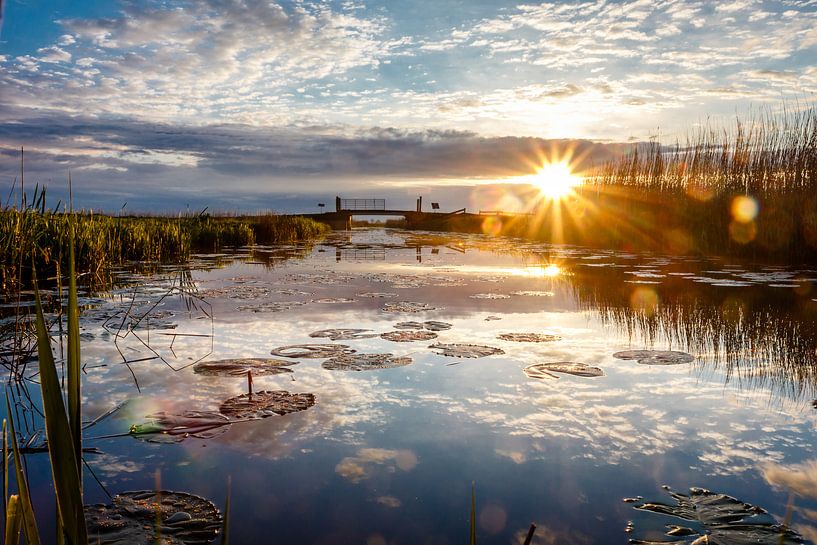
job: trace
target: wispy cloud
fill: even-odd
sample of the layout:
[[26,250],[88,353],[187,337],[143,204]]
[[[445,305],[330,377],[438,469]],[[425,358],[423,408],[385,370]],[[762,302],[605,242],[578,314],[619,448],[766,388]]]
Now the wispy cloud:
[[[810,1],[706,3],[694,0],[545,2],[474,6],[466,11],[416,12],[408,19],[397,4],[376,0],[365,5],[348,2],[298,3],[222,0],[194,2],[124,2],[101,16],[75,12],[56,21],[47,41],[18,50],[0,42],[0,145],[12,148],[27,144],[43,176],[58,176],[67,167],[124,177],[173,170],[191,179],[198,172],[254,177],[255,182],[281,176],[375,176],[424,179],[501,177],[520,172],[520,159],[548,139],[623,141],[685,130],[695,119],[731,115],[749,105],[778,104],[784,98],[810,103],[817,92],[817,7]],[[14,174],[9,161],[0,159],[0,183]],[[590,156],[603,156],[615,148],[592,148]]]

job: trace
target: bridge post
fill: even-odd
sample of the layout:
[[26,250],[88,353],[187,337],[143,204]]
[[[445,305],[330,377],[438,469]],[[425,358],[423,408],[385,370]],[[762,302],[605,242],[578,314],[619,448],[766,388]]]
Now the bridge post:
[[416,210],[418,213],[422,211],[422,196],[419,196],[417,200],[417,205]]
[[341,210],[341,198],[338,196],[336,196],[336,212],[340,212]]

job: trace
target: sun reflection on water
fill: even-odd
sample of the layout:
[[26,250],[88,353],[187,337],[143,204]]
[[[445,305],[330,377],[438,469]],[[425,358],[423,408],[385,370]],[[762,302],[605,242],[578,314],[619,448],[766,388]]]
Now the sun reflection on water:
[[519,269],[517,273],[518,275],[532,278],[553,278],[561,275],[565,272],[556,264],[548,264],[546,265],[540,265],[530,266]]

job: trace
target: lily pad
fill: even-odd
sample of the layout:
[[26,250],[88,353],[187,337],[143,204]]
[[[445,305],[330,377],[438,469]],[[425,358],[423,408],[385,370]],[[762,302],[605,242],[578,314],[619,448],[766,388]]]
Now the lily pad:
[[[186,493],[167,491],[132,491],[115,495],[110,505],[98,504],[85,506],[85,516],[87,521],[89,542],[102,545],[154,545],[158,543],[165,545],[203,545],[215,539],[222,524],[222,515],[213,503],[201,497]],[[157,540],[156,534],[157,515],[161,521],[161,540]]]
[[305,410],[315,405],[315,396],[310,393],[301,393],[295,394],[282,390],[276,391],[259,391],[251,394],[247,393],[225,400],[219,407],[220,413],[233,421],[257,420],[276,415],[284,415]]
[[287,367],[297,364],[295,362],[275,359],[253,358],[243,358],[241,359],[230,359],[198,363],[193,367],[193,371],[197,374],[208,376],[220,376],[235,377],[246,376],[249,371],[255,376],[263,376],[290,373],[293,371]]
[[272,350],[271,354],[277,356],[291,358],[307,358],[311,359],[326,358],[343,354],[351,354],[356,351],[347,345],[339,344],[301,344],[299,345],[291,345],[279,347]]
[[273,301],[259,304],[244,305],[236,307],[236,311],[247,311],[255,313],[272,312],[280,312],[290,310],[297,307],[303,306],[307,303],[300,301]]
[[468,297],[476,299],[509,299],[510,295],[505,294],[493,293],[476,293],[478,294],[473,294]]
[[644,350],[630,350],[614,353],[613,357],[626,360],[637,360],[637,363],[647,365],[671,365],[684,364],[693,362],[695,358],[690,354],[678,351]]
[[135,424],[130,427],[129,434],[144,441],[159,443],[176,443],[190,437],[202,439],[208,439],[226,432],[231,422],[221,413],[209,411],[188,411],[178,414],[162,412],[148,415],[145,422],[141,424]]
[[385,303],[382,309],[384,312],[407,313],[415,313],[433,310],[436,308],[427,304],[428,303],[403,301],[404,302]]
[[528,377],[539,379],[559,379],[554,373],[561,373],[584,377],[597,377],[604,376],[603,370],[598,367],[588,365],[583,363],[569,362],[555,362],[535,364],[527,367],[523,370]]
[[[702,488],[691,488],[689,496],[667,490],[676,503],[668,504],[657,502],[640,503],[633,508],[666,515],[697,523],[695,529],[671,525],[667,533],[668,539],[645,541],[631,539],[629,543],[644,544],[676,543],[681,545],[695,543],[709,543],[727,545],[755,545],[759,544],[774,545],[794,545],[804,543],[803,539],[796,533],[780,524],[763,508],[746,503],[725,494],[714,493]],[[691,540],[679,541],[675,538],[680,535],[689,535]]]
[[451,329],[452,325],[445,322],[429,320],[424,322],[412,321],[400,322],[394,325],[395,329],[426,329],[430,331],[441,331]]
[[428,346],[432,349],[438,350],[438,354],[451,357],[466,358],[479,358],[494,355],[504,354],[504,351],[498,348],[488,346],[462,343],[453,343],[449,344],[441,343],[438,343]]
[[554,292],[550,291],[526,290],[517,291],[511,292],[511,295],[520,296],[543,297],[550,297],[554,296]]
[[398,297],[399,294],[392,292],[367,292],[363,293],[356,294],[360,297],[375,298],[391,298]]
[[434,339],[438,336],[435,332],[420,330],[405,330],[401,331],[392,331],[381,334],[380,337],[387,340],[395,342],[404,342],[425,341]]
[[561,340],[562,337],[558,335],[548,334],[526,333],[505,333],[497,336],[498,339],[507,341],[520,342],[551,342]]
[[391,354],[365,354],[343,355],[331,358],[322,363],[322,368],[329,370],[354,371],[361,371],[394,368],[412,364],[412,359],[408,357],[396,357]]
[[356,301],[350,298],[342,297],[331,297],[329,298],[325,298],[315,299],[312,301],[313,303],[328,304],[341,304],[352,303]]
[[448,330],[452,328],[452,324],[444,322],[438,321],[426,321],[424,323],[425,329],[432,331],[441,331]]
[[364,339],[376,337],[377,333],[365,333],[372,330],[368,329],[340,328],[338,329],[328,329],[316,331],[309,334],[310,337],[315,338],[319,338],[323,337],[328,338],[333,341],[342,340]]
[[415,321],[407,321],[405,322],[400,322],[394,325],[395,329],[424,329],[424,323]]

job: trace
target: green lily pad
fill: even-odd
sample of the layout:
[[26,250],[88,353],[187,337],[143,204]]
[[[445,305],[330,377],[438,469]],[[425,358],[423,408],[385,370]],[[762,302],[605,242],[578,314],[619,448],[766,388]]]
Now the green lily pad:
[[339,344],[301,344],[299,345],[291,345],[278,347],[272,350],[271,354],[277,356],[291,358],[299,358],[316,359],[337,356],[343,354],[351,354],[356,351],[347,345]]
[[241,421],[261,419],[276,415],[280,416],[305,410],[315,405],[315,396],[310,393],[301,393],[295,394],[282,390],[276,391],[259,391],[251,394],[247,393],[226,400],[219,406],[219,411],[231,421]]
[[520,342],[551,342],[560,340],[563,338],[558,335],[548,334],[526,333],[505,333],[497,336],[498,339],[507,341]]
[[[686,545],[709,543],[723,545],[795,545],[804,543],[803,539],[795,532],[780,524],[763,508],[746,503],[725,494],[714,493],[702,488],[691,488],[689,496],[674,492],[665,487],[675,503],[646,502],[633,506],[637,510],[647,511],[678,518],[696,523],[694,529],[669,524],[668,539],[645,541],[634,539],[629,542],[643,545],[667,543]],[[676,539],[680,535],[695,539],[680,541]]]
[[429,348],[437,350],[438,354],[451,357],[466,358],[479,358],[494,355],[504,354],[504,351],[498,348],[488,346],[462,343],[453,343],[449,344],[443,343],[437,343],[429,346]]
[[380,337],[387,340],[395,342],[404,342],[425,341],[434,339],[438,336],[435,332],[420,330],[405,330],[401,331],[392,331],[381,334]]
[[671,365],[684,364],[693,362],[695,358],[690,354],[678,351],[644,350],[630,350],[613,353],[613,357],[626,360],[637,360],[637,363],[647,365]]
[[[202,545],[212,542],[217,536],[222,524],[222,517],[216,506],[210,501],[198,496],[186,493],[167,491],[132,491],[115,495],[110,505],[98,504],[85,506],[85,516],[87,521],[89,542],[102,545]],[[161,520],[160,527],[161,539],[157,541],[156,532],[157,517]]]
[[161,412],[146,416],[146,422],[132,425],[128,433],[139,440],[158,443],[176,443],[190,437],[202,439],[208,439],[226,432],[230,424],[230,420],[220,413],[209,411],[187,411],[183,413],[176,414]]
[[198,363],[193,367],[193,371],[197,374],[208,376],[218,376],[235,377],[246,376],[249,371],[255,376],[264,376],[289,373],[293,371],[287,367],[297,364],[298,362],[274,359],[254,358],[240,358]]
[[412,359],[408,357],[396,357],[388,353],[383,354],[363,354],[343,355],[331,358],[322,363],[322,368],[329,370],[352,371],[360,371],[386,369],[404,366],[412,363]]
[[376,337],[377,333],[367,333],[370,329],[338,328],[340,329],[328,329],[316,331],[309,334],[310,337],[315,338],[328,338],[333,341],[342,340],[364,339]]

